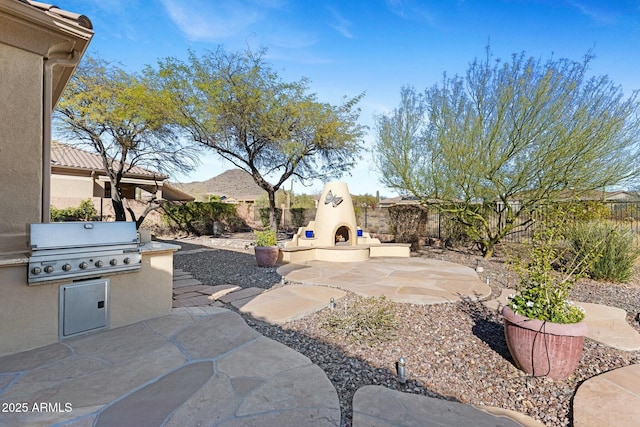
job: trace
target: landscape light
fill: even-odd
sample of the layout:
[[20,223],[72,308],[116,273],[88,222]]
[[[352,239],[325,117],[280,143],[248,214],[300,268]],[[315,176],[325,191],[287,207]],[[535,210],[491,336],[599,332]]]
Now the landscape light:
[[406,383],[406,362],[404,357],[400,357],[396,363],[397,377],[399,383],[404,384]]

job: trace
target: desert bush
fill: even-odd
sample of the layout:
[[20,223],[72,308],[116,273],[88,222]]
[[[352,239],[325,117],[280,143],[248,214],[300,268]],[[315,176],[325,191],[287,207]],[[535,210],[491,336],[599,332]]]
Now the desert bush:
[[389,208],[389,215],[391,223],[391,233],[395,235],[395,241],[399,243],[410,243],[412,252],[420,249],[420,240],[426,235],[426,226],[428,218],[428,211],[420,205],[396,205]]
[[469,244],[472,240],[471,236],[469,234],[469,227],[465,226],[459,221],[457,221],[454,215],[443,211],[440,215],[440,233],[445,247],[458,247]]
[[587,271],[587,275],[592,279],[619,282],[627,282],[633,277],[636,260],[640,254],[640,250],[633,231],[626,227],[606,221],[592,221],[574,224],[567,233],[567,239],[571,247],[572,256],[580,260],[584,253],[594,247],[599,246],[600,256],[595,260]]
[[213,222],[220,221],[228,225],[231,224],[233,229],[238,226],[239,219],[234,205],[212,201],[208,202],[188,202],[181,204],[165,204],[163,207],[163,219],[167,225],[176,227],[180,229],[196,235],[211,234],[213,230]]
[[345,302],[330,312],[322,323],[322,327],[330,333],[352,342],[365,343],[369,345],[394,339],[398,328],[398,320],[394,303],[384,296],[363,298],[359,296],[349,304]]
[[50,217],[52,222],[73,221],[93,221],[97,219],[97,212],[90,198],[85,200],[81,201],[78,207],[74,207],[59,209],[53,206],[50,207]]
[[[259,210],[262,226],[266,228],[270,226],[269,215],[269,208],[260,208]],[[276,208],[277,227],[280,228],[282,220],[282,209],[278,208]]]
[[605,220],[611,216],[611,209],[608,204],[602,201],[586,200],[572,200],[568,201],[552,203],[546,206],[546,216],[557,216],[559,215],[564,217],[565,222],[581,223],[601,220]]
[[304,208],[293,208],[290,210],[292,224],[296,229],[305,225],[305,215],[306,209]]

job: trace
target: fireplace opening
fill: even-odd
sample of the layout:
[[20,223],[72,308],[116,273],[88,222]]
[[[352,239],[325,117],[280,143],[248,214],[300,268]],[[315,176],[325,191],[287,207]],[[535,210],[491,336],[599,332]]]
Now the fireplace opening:
[[345,226],[340,226],[337,230],[335,234],[335,240],[334,238],[335,244],[336,246],[341,245],[349,245],[349,241],[351,233],[350,232],[349,228]]

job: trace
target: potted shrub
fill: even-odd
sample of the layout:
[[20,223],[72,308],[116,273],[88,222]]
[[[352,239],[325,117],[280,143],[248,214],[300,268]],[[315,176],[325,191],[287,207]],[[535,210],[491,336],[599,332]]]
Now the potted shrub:
[[568,377],[575,370],[582,356],[584,337],[588,331],[584,318],[584,310],[567,299],[571,288],[578,279],[584,276],[589,266],[597,257],[598,245],[582,249],[579,256],[568,256],[570,247],[566,244],[563,233],[567,229],[557,222],[553,224],[541,224],[534,234],[532,243],[528,248],[528,259],[517,259],[513,262],[520,279],[518,292],[508,298],[508,304],[502,309],[505,336],[509,350],[517,366],[531,376],[547,376],[553,379],[562,379]]
[[275,231],[269,228],[262,231],[255,231],[255,246],[254,250],[257,264],[261,267],[273,267],[277,262],[279,254],[279,249],[277,245],[277,240]]

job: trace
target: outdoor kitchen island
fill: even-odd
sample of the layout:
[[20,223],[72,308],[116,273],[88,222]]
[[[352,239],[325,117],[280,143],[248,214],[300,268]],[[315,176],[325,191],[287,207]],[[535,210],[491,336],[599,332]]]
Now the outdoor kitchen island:
[[[31,284],[27,280],[29,260],[28,251],[23,254],[6,255],[0,258],[0,293],[2,300],[0,307],[0,356],[48,345],[59,341],[60,295],[60,287],[72,283],[82,283],[82,279],[74,282],[70,279]],[[108,305],[108,323],[106,327],[98,329],[114,328],[165,315],[171,314],[173,270],[173,254],[179,246],[153,241],[140,244],[141,259],[140,270],[111,274],[107,276],[109,280]]]
[[[130,254],[104,259],[101,267],[95,266],[100,259],[94,257],[86,261],[70,257],[55,264],[29,265],[33,260],[29,240],[29,224],[54,225],[50,222],[52,112],[94,35],[91,21],[84,15],[63,10],[49,4],[31,1],[0,0],[0,61],[3,65],[0,92],[9,102],[0,103],[0,180],[2,187],[0,194],[0,356],[57,343],[60,339],[60,287],[88,281],[108,280],[109,284],[95,291],[106,291],[105,296],[93,305],[94,310],[108,310],[108,322],[101,329],[114,328],[171,313],[173,254],[177,247],[156,243],[144,243],[130,257],[130,264],[138,263],[136,270],[122,270],[105,275],[93,268],[103,270],[115,258],[118,269]],[[61,271],[71,274],[79,270],[97,273],[90,276],[54,276]],[[58,240],[68,244],[71,236],[63,233]],[[44,281],[29,280],[30,274],[48,278]],[[84,332],[81,328],[68,335]],[[107,231],[100,236],[111,235]]]

